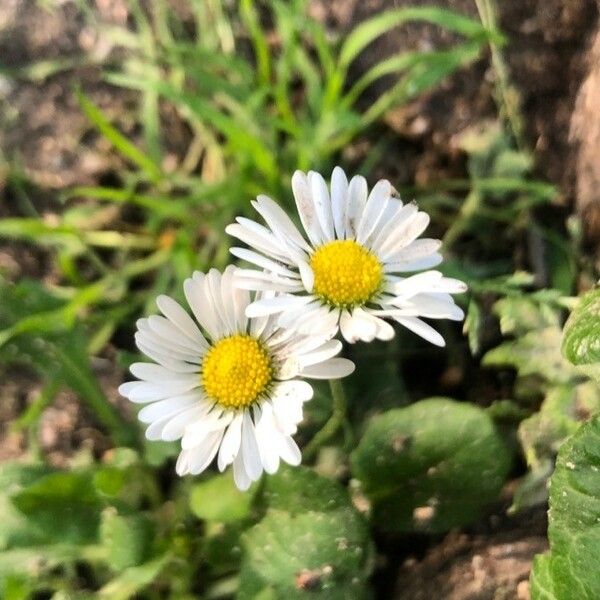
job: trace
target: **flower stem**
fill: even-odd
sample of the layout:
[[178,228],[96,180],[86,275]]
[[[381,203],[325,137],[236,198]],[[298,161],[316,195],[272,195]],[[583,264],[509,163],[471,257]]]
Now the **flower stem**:
[[304,450],[305,457],[309,459],[315,456],[320,447],[332,438],[342,427],[346,420],[347,399],[340,379],[329,380],[329,382],[332,398],[332,413],[330,417],[323,427],[318,431]]

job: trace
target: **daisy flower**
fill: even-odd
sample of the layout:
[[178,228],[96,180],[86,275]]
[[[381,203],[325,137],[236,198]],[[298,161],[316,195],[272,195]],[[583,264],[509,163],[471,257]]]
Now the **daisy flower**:
[[[354,371],[354,364],[347,359],[335,357],[341,349],[341,343],[320,334],[308,336],[279,328],[273,316],[248,318],[245,312],[251,300],[249,292],[233,286],[235,267],[228,267],[223,274],[213,268],[207,275],[197,272],[184,282],[184,293],[195,319],[176,301],[165,295],[158,296],[157,304],[163,316],[156,315],[138,320],[135,338],[138,348],[153,361],[132,364],[130,370],[138,380],[122,384],[118,391],[132,402],[145,404],[138,414],[140,421],[147,424],[146,437],[151,440],[173,441],[181,438],[181,451],[175,468],[179,475],[198,474],[205,470],[216,456],[220,472],[232,463],[235,483],[243,491],[264,472],[275,473],[281,460],[293,465],[300,464],[301,452],[292,437],[302,417],[303,404],[313,396],[313,389],[303,378],[328,379],[344,377]],[[268,293],[261,297],[273,299],[276,294]]]
[[403,204],[388,180],[379,180],[369,193],[365,177],[355,176],[349,182],[342,168],[336,167],[332,173],[330,190],[320,173],[296,171],[292,178],[292,189],[305,238],[286,214],[270,197],[261,195],[252,204],[264,220],[267,227],[242,216],[225,230],[253,249],[233,247],[231,253],[263,270],[241,269],[236,276],[236,285],[247,290],[278,290],[281,296],[256,299],[246,310],[249,317],[277,315],[279,325],[299,332],[326,331],[333,337],[339,329],[348,342],[392,339],[395,330],[384,318],[395,321],[432,343],[441,346],[445,344],[443,337],[421,318],[462,320],[465,315],[450,295],[466,291],[466,285],[458,280],[445,277],[437,270],[428,270],[442,262],[439,239],[418,239],[428,225],[431,218],[414,203]]

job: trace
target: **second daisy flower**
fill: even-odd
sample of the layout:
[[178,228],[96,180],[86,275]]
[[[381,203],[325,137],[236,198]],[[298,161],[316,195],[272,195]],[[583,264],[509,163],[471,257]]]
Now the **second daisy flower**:
[[[330,191],[320,173],[296,171],[292,178],[292,188],[299,216],[308,239],[304,238],[282,208],[267,196],[260,196],[252,203],[268,227],[242,217],[226,228],[227,232],[254,249],[232,248],[231,253],[264,270],[243,269],[238,271],[235,285],[248,290],[275,290],[284,293],[276,298],[260,298],[248,306],[247,315],[251,317],[278,315],[279,326],[305,333],[316,331],[334,336],[339,329],[348,342],[392,339],[395,330],[384,318],[392,319],[434,344],[444,346],[444,340],[438,332],[420,318],[461,320],[465,315],[450,295],[466,291],[466,284],[430,269],[443,261],[439,251],[441,241],[433,239],[418,239],[429,224],[429,216],[413,203],[402,204],[388,180],[379,180],[369,194],[366,181],[362,176],[355,176],[349,182],[343,170],[337,166],[332,173]],[[425,270],[415,275],[405,276],[401,274]]]

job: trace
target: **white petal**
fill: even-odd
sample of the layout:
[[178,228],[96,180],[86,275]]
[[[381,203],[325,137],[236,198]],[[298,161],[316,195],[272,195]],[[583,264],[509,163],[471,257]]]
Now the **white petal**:
[[311,189],[312,197],[319,223],[324,236],[324,242],[330,241],[335,238],[333,219],[331,208],[331,203],[327,186],[322,176],[316,172],[312,172],[309,178]]
[[312,293],[314,285],[314,273],[312,269],[307,262],[298,262],[297,264],[300,273],[301,279],[305,289],[308,293]]
[[292,188],[298,212],[303,226],[309,239],[313,246],[321,245],[325,240],[325,238],[318,220],[307,176],[300,171],[296,171],[292,177]]
[[219,452],[218,459],[218,467],[221,472],[225,469],[226,466],[232,463],[239,451],[241,442],[242,413],[238,413],[233,419],[226,431],[223,438]]
[[177,363],[175,364],[186,363],[198,364],[200,362],[204,352],[196,352],[188,350],[176,344],[170,340],[160,337],[149,329],[144,331],[137,331],[134,337],[136,344],[141,351],[158,362],[164,361],[154,358],[155,354],[159,356],[163,359],[168,359]]
[[290,241],[299,248],[306,251],[310,251],[310,247],[304,239],[293,222],[282,208],[270,198],[264,195],[259,195],[256,202],[252,203],[255,208],[265,220],[275,235],[284,243],[289,244]]
[[299,356],[299,362],[302,368],[311,365],[324,361],[338,354],[342,348],[342,343],[338,340],[330,340],[317,348],[313,351]]
[[[189,378],[189,375],[180,373],[174,372],[162,366],[152,363],[145,363],[139,362],[137,363],[133,363],[130,367],[130,372],[139,379],[150,382],[157,383],[161,383],[173,381],[184,381]],[[195,365],[189,365],[195,369],[195,372],[199,372],[199,366]]]
[[344,338],[350,343],[354,343],[359,340],[370,342],[376,337],[377,329],[377,324],[364,313],[357,309],[350,313],[345,310],[340,319],[340,330]]
[[390,199],[388,206],[382,218],[381,225],[371,236],[369,246],[375,253],[379,253],[380,249],[393,234],[404,226],[405,222],[413,217],[418,212],[418,208],[415,202],[404,205],[399,201],[394,199]]
[[245,470],[248,476],[252,481],[256,481],[262,473],[262,463],[260,457],[260,453],[256,439],[256,434],[254,425],[251,417],[249,411],[244,411],[243,416],[241,439],[241,446]]
[[363,213],[367,197],[367,183],[364,177],[356,175],[352,178],[348,187],[348,197],[346,211],[345,222],[346,238],[355,239],[358,227],[358,224]]
[[151,315],[147,320],[151,330],[157,335],[191,352],[203,353],[206,348],[205,342],[196,341],[185,335],[170,321],[164,317],[156,315]]
[[214,432],[206,437],[202,445],[199,446],[190,451],[189,468],[188,472],[193,475],[197,475],[201,473],[210,465],[216,454],[223,436],[223,430]]
[[388,257],[398,252],[403,248],[407,246],[425,231],[429,224],[430,218],[428,214],[424,212],[418,212],[414,215],[405,221],[402,226],[395,230],[381,246],[378,251],[378,253],[382,260],[386,261]]
[[355,366],[353,362],[344,358],[332,358],[327,361],[314,365],[309,366],[303,369],[301,373],[303,377],[318,379],[335,379],[345,377],[349,375],[355,370]]
[[194,364],[191,364],[182,360],[178,360],[174,357],[166,350],[161,351],[155,350],[142,343],[141,346],[138,342],[138,336],[136,335],[135,337],[137,345],[141,352],[162,366],[169,370],[180,373],[197,372],[199,369],[198,364],[200,361],[200,357],[196,357]]
[[300,281],[288,278],[284,278],[271,273],[260,271],[245,269],[237,269],[235,276],[235,285],[243,289],[269,291],[289,292],[302,291],[303,287]]
[[294,307],[303,306],[311,302],[314,298],[310,296],[281,295],[271,298],[264,298],[249,304],[246,310],[246,315],[251,318],[281,313],[288,308]]
[[[173,441],[180,438],[184,434],[185,426],[190,420],[202,417],[204,410],[203,406],[195,407],[195,406],[184,410],[173,417],[169,416],[164,418],[159,419],[151,423],[146,430],[145,435],[147,439],[155,441],[160,440],[169,441]],[[171,435],[164,436],[165,428],[170,425]]]
[[182,448],[187,449],[192,448],[200,444],[205,437],[215,431],[221,430],[225,430],[234,418],[234,411],[225,410],[217,405],[213,405],[212,409],[204,415],[202,419],[198,419],[193,422],[188,422],[185,428],[185,432],[182,441]]
[[412,261],[418,259],[423,258],[435,253],[441,248],[442,241],[434,239],[425,238],[415,240],[410,244],[388,258],[390,262],[405,261]]
[[185,380],[161,384],[145,382],[141,382],[136,386],[131,389],[128,396],[129,400],[135,403],[143,403],[160,400],[185,393],[199,386],[199,379],[195,376]]
[[237,487],[242,491],[246,491],[251,485],[252,481],[247,474],[244,465],[242,452],[238,452],[238,453],[233,463],[233,467],[234,481]]
[[272,411],[271,406],[269,402],[264,402],[259,410],[255,411],[256,427],[256,435],[262,463],[265,471],[270,474],[275,473],[278,469],[280,460],[275,441],[277,437],[282,434],[278,430]]
[[345,173],[340,167],[336,166],[332,172],[331,181],[331,195],[332,211],[336,236],[339,239],[345,239],[345,219],[347,198],[348,186],[348,182]]
[[281,264],[262,255],[254,251],[248,249],[236,247],[232,247],[230,250],[231,254],[248,262],[268,271],[286,277],[295,278],[299,275]]
[[437,346],[445,347],[445,342],[442,336],[432,327],[423,321],[415,317],[398,317],[396,319],[400,324],[409,329],[421,337]]
[[357,233],[357,240],[359,244],[364,244],[379,223],[387,206],[392,191],[391,184],[386,180],[379,180],[371,191],[368,197],[364,212],[360,220]]
[[182,412],[169,420],[164,426],[160,436],[163,441],[174,441],[183,437],[190,422],[203,419],[205,417],[210,405],[208,403],[204,403],[197,407],[193,407]]
[[295,441],[289,436],[284,434],[277,439],[277,447],[282,460],[293,466],[298,466],[301,462],[301,453]]
[[184,291],[187,301],[193,312],[196,319],[212,339],[219,338],[219,329],[216,314],[210,298],[205,289],[207,285],[206,276],[200,273],[194,273],[193,277],[189,278],[184,281]]
[[243,220],[244,225],[237,223],[228,225],[225,229],[226,233],[240,240],[259,251],[287,263],[291,263],[286,250],[280,243],[274,235],[265,228],[255,222],[253,227],[248,227],[248,220]]
[[389,262],[384,265],[384,271],[387,273],[410,272],[427,269],[437,266],[443,261],[442,255],[438,253],[435,253],[428,256],[408,261],[403,261]]
[[201,401],[201,397],[196,391],[185,395],[173,397],[160,401],[155,402],[145,406],[138,414],[138,419],[143,423],[150,423],[156,420],[176,415],[183,410],[198,405]]
[[209,302],[213,308],[217,319],[219,337],[235,333],[235,317],[233,310],[228,310],[228,305],[223,303],[222,286],[227,286],[229,283],[228,289],[232,288],[231,280],[232,276],[232,270],[227,270],[223,274],[215,268],[211,268],[206,276],[205,283],[205,292]]
[[307,382],[300,380],[291,380],[277,383],[272,393],[273,397],[286,401],[293,400],[297,400],[303,403],[312,399],[314,392],[312,386]]
[[231,334],[241,331],[238,324],[238,317],[237,308],[234,301],[234,292],[239,289],[233,284],[234,273],[237,271],[236,267],[229,265],[225,269],[221,278],[218,301],[222,304],[224,315],[229,326]]
[[181,332],[192,340],[204,347],[208,349],[208,343],[193,320],[183,308],[174,300],[168,296],[164,295],[159,295],[156,301],[159,308],[166,318],[170,320]]

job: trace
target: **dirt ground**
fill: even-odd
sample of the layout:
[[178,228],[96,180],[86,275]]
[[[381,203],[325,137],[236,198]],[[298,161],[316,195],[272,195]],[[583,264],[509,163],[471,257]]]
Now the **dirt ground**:
[[[135,137],[135,95],[110,88],[100,81],[98,66],[113,50],[86,25],[74,2],[62,0],[50,12],[32,0],[3,0],[0,4],[0,63],[13,70],[39,60],[62,59],[78,61],[80,65],[36,81],[0,77],[0,156],[21,166],[37,211],[47,216],[59,210],[58,193],[72,185],[92,185],[111,181],[118,162],[107,143],[94,133],[77,107],[73,90],[77,82],[126,134]],[[505,52],[512,80],[520,92],[526,143],[535,153],[537,174],[559,185],[565,215],[574,210],[582,215],[591,248],[600,244],[600,32],[598,28],[598,6],[594,0],[517,0],[500,2],[500,26],[510,40]],[[527,599],[527,581],[532,555],[545,549],[545,512],[542,506],[537,512],[517,519],[495,516],[485,532],[452,533],[431,548],[398,559],[398,564],[382,566],[382,571],[397,575],[397,583],[380,593],[398,600],[440,598],[452,600]],[[388,115],[387,126],[398,138],[398,155],[381,167],[387,177],[401,184],[423,184],[444,178],[464,176],[464,161],[453,140],[468,126],[495,114],[493,73],[487,57],[451,77],[437,90]],[[70,394],[62,394],[44,413],[37,441],[42,451],[58,466],[85,443],[96,453],[106,448],[107,440]],[[20,456],[27,442],[22,434],[9,429],[8,424],[39,394],[39,384],[28,373],[4,372],[0,374],[0,460]],[[354,23],[385,8],[432,3],[428,0],[312,0],[311,13],[338,32],[350,29]],[[400,50],[442,46],[452,39],[427,26],[411,25],[388,35],[368,49],[355,71],[360,72],[375,58]],[[27,275],[51,282],[56,278],[43,252],[23,245],[0,245],[0,265],[14,280]],[[21,214],[17,196],[0,163],[0,216]],[[123,23],[127,20],[126,2],[119,0],[95,0],[94,9],[105,21]],[[448,0],[435,2],[476,17],[473,0]],[[113,366],[107,386],[113,391],[121,374]],[[107,364],[97,366],[106,378]]]

